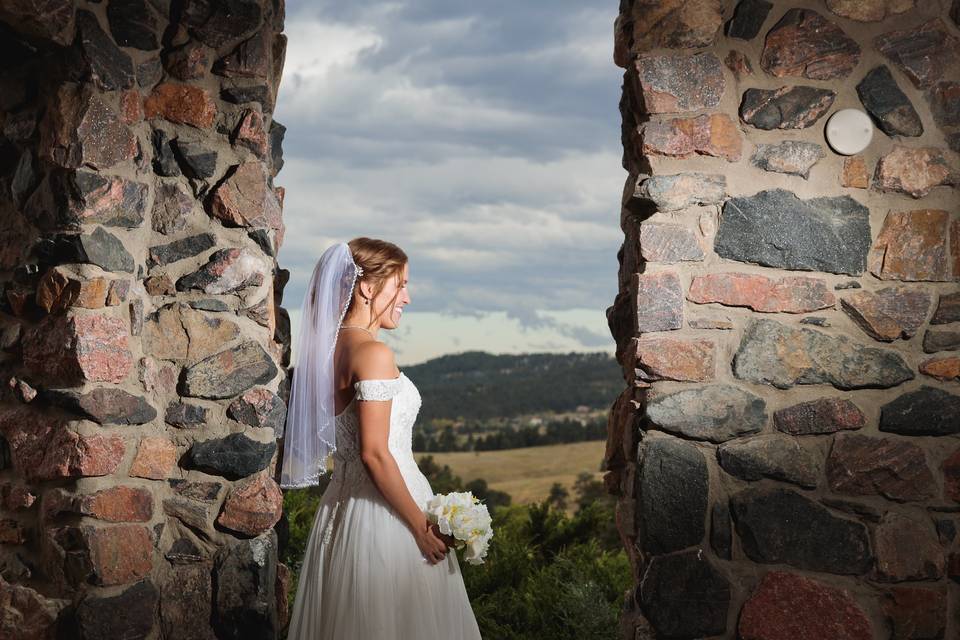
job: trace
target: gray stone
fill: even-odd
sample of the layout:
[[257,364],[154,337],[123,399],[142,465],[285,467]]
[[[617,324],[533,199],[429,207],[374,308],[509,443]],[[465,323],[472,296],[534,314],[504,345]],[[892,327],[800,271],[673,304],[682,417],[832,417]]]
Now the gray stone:
[[725,471],[743,480],[754,481],[766,477],[791,483],[808,488],[816,488],[821,469],[818,458],[799,445],[795,438],[780,434],[767,434],[745,439],[741,439],[725,443],[718,447],[717,454],[720,465]]
[[723,442],[745,434],[759,432],[767,422],[765,403],[762,399],[738,387],[719,384],[655,396],[648,402],[647,417],[660,429],[690,438],[715,442]]
[[711,524],[710,533],[711,547],[720,559],[730,560],[732,556],[732,542],[731,521],[728,503],[724,500],[716,503],[711,510]]
[[272,530],[254,539],[229,542],[218,551],[214,560],[215,589],[214,600],[214,627],[220,640],[245,640],[249,638],[273,638],[277,636],[276,602],[277,544],[276,533]]
[[187,396],[214,399],[229,398],[239,394],[256,385],[270,382],[276,375],[278,370],[273,360],[260,344],[254,341],[248,341],[210,356],[185,369],[183,374],[182,393]]
[[158,21],[147,0],[123,0],[119,2],[110,2],[107,6],[107,16],[111,32],[118,45],[125,47],[131,47],[146,51],[156,50],[159,46],[157,35]]
[[635,330],[641,333],[681,329],[683,320],[683,290],[678,275],[672,272],[635,274],[632,280],[636,314]]
[[787,389],[798,384],[831,384],[837,388],[846,390],[864,388],[889,388],[915,378],[913,371],[896,351],[862,346],[844,336],[834,337],[808,328],[793,328],[770,319],[751,320],[745,331],[734,360],[734,375],[740,379]]
[[879,438],[856,434],[839,434],[834,440],[826,464],[827,477],[831,491],[842,494],[871,496],[880,495],[895,501],[920,501],[934,496],[936,484],[923,451],[919,446],[900,438]]
[[171,142],[168,134],[163,129],[154,129],[152,136],[152,141],[154,149],[153,168],[154,172],[158,175],[166,177],[172,177],[179,176],[181,172],[172,149]]
[[821,145],[809,142],[791,141],[786,141],[775,144],[758,144],[756,150],[750,160],[753,165],[766,171],[783,173],[808,178],[810,169],[826,155]]
[[168,244],[155,246],[150,248],[148,263],[149,267],[166,265],[183,259],[199,255],[216,244],[216,240],[213,234],[207,233],[202,233],[177,240]]
[[208,410],[206,407],[180,402],[174,402],[167,407],[164,420],[171,425],[182,428],[188,428],[197,427],[205,424],[208,419]]
[[913,137],[922,135],[923,127],[920,118],[909,99],[900,89],[887,66],[881,65],[871,70],[857,86],[857,92],[865,108],[873,117],[879,128],[890,137],[896,135]]
[[731,594],[731,584],[700,549],[672,555],[654,557],[650,562],[639,586],[639,600],[648,619],[661,637],[674,638],[688,638],[713,636],[725,633]]
[[[918,581],[936,581],[943,577],[946,567],[946,563],[943,549],[939,542],[933,525],[927,517],[920,521],[892,512],[886,515],[875,531],[876,568],[875,579],[885,582]],[[907,637],[944,637],[935,631],[935,635],[919,634]]]
[[269,464],[276,449],[275,442],[261,442],[255,441],[240,433],[233,433],[223,438],[213,439],[195,443],[189,451],[189,460],[194,467],[216,475],[221,475],[229,479],[234,480],[246,477],[266,468]]
[[212,523],[216,513],[210,505],[196,501],[175,496],[163,499],[163,510],[166,515],[177,519],[207,539],[212,539],[215,535]]
[[683,173],[684,174],[652,176],[638,183],[634,197],[647,199],[653,202],[659,211],[675,211],[695,205],[709,205],[721,203],[726,195],[726,181],[723,175],[717,174]]
[[760,60],[761,67],[775,76],[801,76],[816,80],[829,80],[848,76],[858,64],[861,54],[860,46],[836,25],[813,10],[793,8],[788,10],[767,34]]
[[769,564],[787,564],[801,569],[845,575],[860,575],[869,570],[872,564],[867,528],[859,522],[834,516],[829,510],[795,491],[784,489],[747,489],[730,498],[735,525],[744,551],[752,561]]
[[79,33],[79,41],[94,81],[102,90],[111,91],[133,88],[136,80],[132,59],[118,47],[113,41],[100,27],[96,17],[92,13],[85,11],[77,11],[77,26]]
[[794,193],[781,189],[760,191],[753,196],[732,198],[724,204],[715,243],[715,250],[721,257],[779,268],[859,275],[865,271],[871,243],[869,210],[848,196],[816,198],[802,201]]
[[196,201],[175,183],[160,182],[157,188],[153,209],[151,215],[151,225],[155,231],[165,234],[171,234],[182,230],[186,227],[189,215]]
[[264,113],[272,112],[274,104],[273,95],[269,87],[263,84],[251,85],[224,86],[221,90],[221,98],[227,102],[235,104],[258,103]]
[[[936,123],[943,128],[951,128],[960,126],[960,83],[952,81],[941,81],[930,90],[927,95],[933,117]],[[956,145],[951,144],[951,148]]]
[[134,259],[126,250],[121,240],[101,227],[97,227],[91,234],[82,234],[69,237],[79,261],[97,265],[107,271],[121,271],[133,274],[135,266]]
[[284,138],[286,131],[286,127],[274,119],[271,122],[268,133],[271,164],[271,175],[275,177],[283,166],[283,151],[282,147]]
[[741,119],[746,123],[760,129],[768,130],[777,129],[799,129],[811,126],[830,109],[836,96],[834,91],[807,86],[785,86],[774,90],[751,88],[744,92],[739,111]]
[[924,385],[918,389],[900,396],[882,407],[879,427],[880,431],[912,436],[940,436],[960,433],[960,396],[953,394],[941,389]]
[[946,324],[960,321],[960,292],[949,294],[940,294],[937,308],[929,324]]
[[212,612],[212,598],[213,590],[210,562],[175,565],[171,568],[161,588],[160,621],[166,638],[178,638],[178,640],[217,640],[210,623]]
[[227,416],[236,421],[258,428],[266,428],[273,429],[277,434],[283,428],[286,416],[286,405],[280,397],[267,389],[253,389],[234,400],[227,408]]
[[172,143],[176,156],[185,174],[192,178],[203,180],[211,178],[216,173],[217,152],[207,147],[202,142],[184,140],[177,137]]
[[208,503],[212,503],[216,501],[223,484],[219,482],[211,481],[192,481],[181,479],[170,479],[167,481],[172,491],[173,491],[179,496],[192,500]]
[[182,17],[182,22],[197,39],[215,49],[219,49],[230,43],[235,42],[252,34],[261,24],[262,11],[257,0],[194,0],[186,4]]
[[940,79],[944,72],[956,63],[957,38],[951,35],[943,21],[938,18],[934,18],[920,25],[912,25],[903,29],[882,34],[874,38],[874,43],[879,52],[896,64],[918,89],[928,88]]
[[131,228],[139,227],[144,221],[150,188],[145,184],[114,176],[104,176],[90,171],[80,170],[54,173],[50,175],[49,186],[54,192],[54,198],[57,204],[58,225],[67,228],[80,228],[81,224],[99,223],[104,225]]
[[644,260],[652,262],[672,263],[686,261],[702,261],[706,255],[696,235],[693,231],[682,225],[647,223],[640,225],[639,243],[641,254]]
[[138,640],[147,638],[153,629],[159,595],[153,583],[148,579],[144,579],[116,595],[103,597],[93,594],[86,595],[77,606],[75,632],[81,640],[104,640],[116,638],[127,640]]
[[728,37],[749,40],[753,39],[759,32],[773,5],[765,0],[741,0],[737,5],[731,18],[726,25],[725,32]]
[[119,388],[96,388],[86,393],[81,393],[76,390],[46,389],[42,395],[52,403],[78,413],[100,424],[136,425],[149,423],[156,418],[157,412],[144,397],[131,394]]
[[252,37],[242,42],[229,54],[218,60],[213,67],[213,72],[226,77],[235,78],[239,77],[265,80],[269,78],[271,67],[271,51],[272,31],[268,28],[261,30]]
[[161,62],[159,58],[152,58],[136,66],[136,71],[137,83],[142,88],[150,88],[158,82],[162,76],[163,70]]
[[[706,463],[696,446],[674,438],[647,438],[640,447],[638,484],[642,548],[651,554],[662,554],[701,544],[705,533],[705,523],[708,495],[708,476]],[[676,491],[681,485],[685,490]]]
[[812,435],[833,433],[843,430],[856,430],[865,426],[865,416],[856,404],[847,399],[835,398],[821,398],[816,400],[799,403],[774,412],[774,425],[780,431],[793,435]]
[[270,272],[265,261],[252,250],[247,248],[225,248],[212,253],[207,263],[195,272],[183,276],[176,281],[177,291],[187,291],[191,289],[198,289],[208,294],[223,294],[235,292],[249,286],[259,286],[263,281],[264,274]]
[[211,311],[228,311],[232,310],[230,305],[220,300],[214,299],[203,299],[199,300],[188,301],[189,306],[193,309]]
[[701,53],[693,55],[678,54],[641,57],[635,61],[645,111],[652,114],[696,111],[715,108],[719,103],[725,87],[725,82],[720,61],[713,53]]
[[948,350],[960,350],[960,331],[942,330],[927,330],[924,336],[923,343],[923,350],[927,353],[933,353]]

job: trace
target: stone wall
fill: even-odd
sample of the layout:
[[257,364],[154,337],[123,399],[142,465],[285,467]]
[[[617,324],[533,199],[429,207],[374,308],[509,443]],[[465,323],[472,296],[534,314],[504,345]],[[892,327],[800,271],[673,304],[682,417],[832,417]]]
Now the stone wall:
[[[960,638],[960,356],[960,206],[956,187],[960,182],[960,1],[836,0],[814,1],[622,0],[615,28],[615,62],[625,69],[621,106],[624,169],[629,173],[623,195],[619,293],[607,313],[628,387],[612,408],[605,466],[608,489],[619,497],[617,523],[633,565],[636,584],[623,617],[623,638]],[[877,124],[872,142],[861,155],[845,157],[832,152],[823,136],[829,115],[847,107],[865,109]]]
[[272,182],[281,165],[282,126],[271,119],[285,53],[283,0],[0,0],[0,322],[0,361],[3,382],[0,403],[0,638],[274,638],[284,622],[287,572],[276,562],[282,495],[274,477],[284,416],[289,343],[289,322],[279,304],[288,273],[277,268],[276,255],[283,239],[282,190]]

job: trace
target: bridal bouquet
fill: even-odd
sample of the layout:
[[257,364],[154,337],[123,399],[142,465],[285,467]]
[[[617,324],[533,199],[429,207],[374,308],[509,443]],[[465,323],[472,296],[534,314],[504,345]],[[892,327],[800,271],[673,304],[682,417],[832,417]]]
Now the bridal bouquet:
[[454,548],[458,549],[467,548],[463,559],[472,564],[481,564],[486,554],[490,538],[493,534],[490,517],[486,505],[479,501],[470,491],[436,495],[427,502],[427,515],[432,522],[437,523],[442,534],[451,535],[455,538]]

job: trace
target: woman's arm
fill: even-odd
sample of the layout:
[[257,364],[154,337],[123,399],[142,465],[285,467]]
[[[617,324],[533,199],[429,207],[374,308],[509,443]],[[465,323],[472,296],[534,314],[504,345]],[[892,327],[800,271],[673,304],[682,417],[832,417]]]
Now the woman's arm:
[[[361,459],[373,481],[385,498],[394,508],[415,534],[420,534],[426,527],[427,518],[410,493],[393,456],[388,449],[388,441],[392,400],[382,401],[357,401],[359,422]],[[384,343],[370,342],[364,345],[362,353],[358,354],[356,370],[359,379],[391,379],[397,376],[393,353]]]

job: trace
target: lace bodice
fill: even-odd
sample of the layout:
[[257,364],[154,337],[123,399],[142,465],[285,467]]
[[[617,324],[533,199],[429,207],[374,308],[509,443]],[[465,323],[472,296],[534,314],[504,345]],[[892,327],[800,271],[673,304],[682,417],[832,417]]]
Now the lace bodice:
[[413,498],[422,508],[433,494],[428,482],[418,468],[412,452],[412,431],[421,403],[421,395],[411,380],[402,372],[397,378],[389,379],[361,380],[353,384],[356,391],[354,398],[341,414],[336,416],[336,449],[333,453],[333,470],[330,484],[343,483],[338,489],[342,490],[362,484],[374,484],[360,458],[358,401],[375,401],[392,400],[388,441],[388,448],[396,460]]

